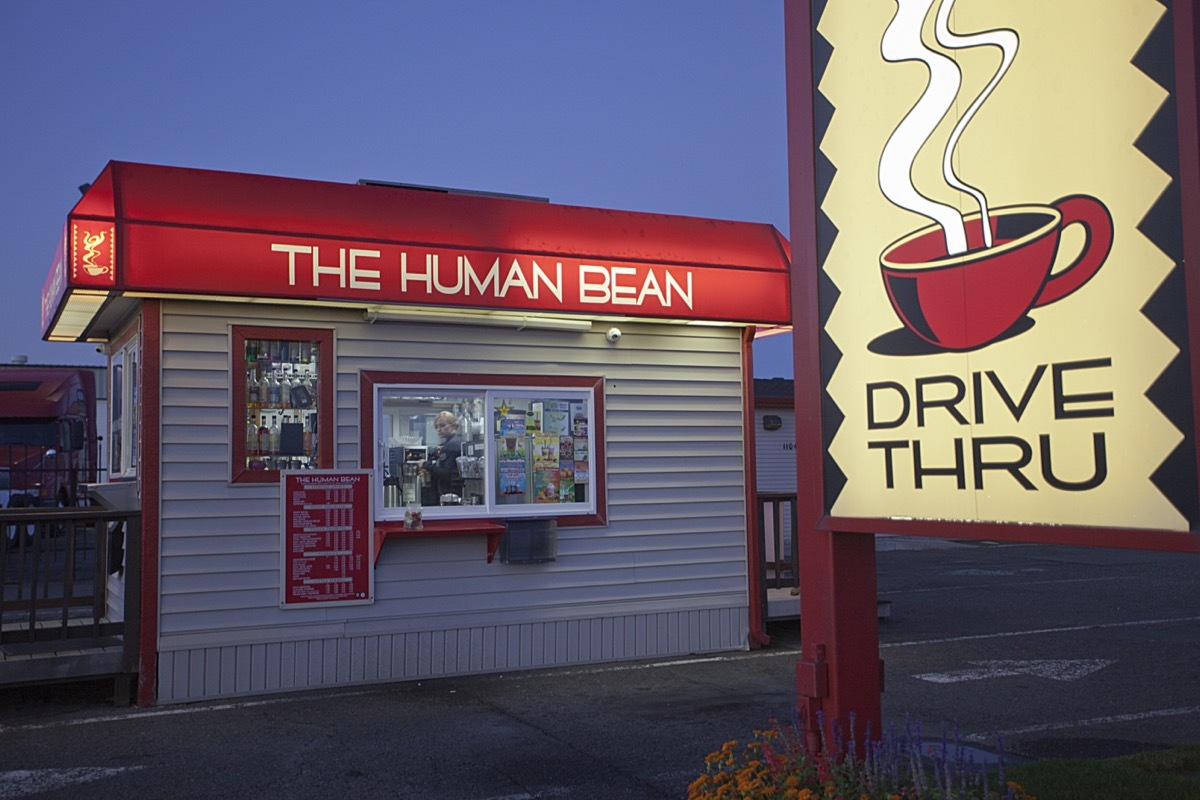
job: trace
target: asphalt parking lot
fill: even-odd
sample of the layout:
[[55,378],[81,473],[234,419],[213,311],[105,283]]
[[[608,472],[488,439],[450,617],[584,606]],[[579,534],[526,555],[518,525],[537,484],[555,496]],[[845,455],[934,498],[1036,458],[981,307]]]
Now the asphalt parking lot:
[[879,554],[879,595],[891,601],[892,616],[880,625],[881,654],[887,666],[887,690],[883,696],[885,718],[916,713],[927,726],[957,720],[967,742],[988,743],[999,731],[1009,751],[1030,758],[1114,756],[1141,749],[1200,741],[1200,556],[1106,549],[965,543],[930,552],[906,550]]
[[[773,718],[789,720],[794,706],[794,667],[799,645],[798,622],[772,623],[773,645],[758,651],[389,685],[152,709],[114,708],[104,684],[0,692],[0,798],[217,797],[295,798],[370,797],[529,800],[557,797],[679,798],[703,767],[704,756],[731,738],[744,738]],[[888,550],[879,554],[879,591],[892,613],[880,623],[881,653],[886,662],[885,724],[919,724],[928,735],[956,727],[963,741],[989,751],[999,733],[1011,758],[1098,757],[1200,740],[1200,557],[1045,546],[943,543],[933,548]]]

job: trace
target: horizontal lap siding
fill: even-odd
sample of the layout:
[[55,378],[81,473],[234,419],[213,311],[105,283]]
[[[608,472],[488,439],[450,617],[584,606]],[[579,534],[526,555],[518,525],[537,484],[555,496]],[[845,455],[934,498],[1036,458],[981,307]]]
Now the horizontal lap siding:
[[[342,684],[745,648],[747,608],[740,337],[735,329],[624,323],[620,345],[605,343],[600,322],[593,333],[515,331],[504,329],[363,322],[359,312],[258,306],[166,303],[163,325],[159,701],[170,702]],[[277,485],[229,485],[230,441],[240,426],[230,423],[229,324],[333,328],[337,338],[335,393],[335,458],[339,469],[359,468],[359,370],[604,376],[608,525],[559,528],[557,562],[539,565],[488,564],[484,536],[388,540],[376,568],[376,603],[364,607],[279,609],[279,499]]]
[[[797,489],[797,461],[795,448],[796,438],[795,415],[791,408],[770,408],[765,410],[760,409],[755,412],[756,426],[756,469],[757,487],[760,492],[776,492],[795,493]],[[769,414],[779,417],[782,424],[778,430],[768,431],[763,428],[763,417]]]
[[[798,493],[795,414],[792,408],[768,408],[755,410],[756,432],[756,483],[758,492],[794,494]],[[774,508],[767,505],[762,525],[765,548],[764,557],[767,564],[790,561],[791,543],[792,508],[790,504],[783,504],[778,507],[779,513],[779,530],[776,531]],[[773,431],[766,431],[763,426],[763,417],[770,414],[780,417],[781,427]]]

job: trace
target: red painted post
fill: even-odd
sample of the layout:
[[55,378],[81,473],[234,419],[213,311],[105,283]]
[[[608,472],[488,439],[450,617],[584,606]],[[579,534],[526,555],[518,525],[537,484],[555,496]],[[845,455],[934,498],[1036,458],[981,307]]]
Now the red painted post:
[[788,110],[790,214],[798,496],[802,637],[802,660],[796,665],[800,711],[808,728],[810,746],[819,746],[818,713],[824,717],[829,734],[835,722],[847,734],[853,714],[855,736],[861,744],[869,724],[872,736],[878,737],[881,725],[881,670],[879,658],[874,534],[832,532],[820,529],[824,513],[822,481],[823,440],[821,423],[820,316],[817,294],[818,274],[814,151],[811,0],[784,0]]
[[881,670],[878,641],[875,545],[874,535],[808,530],[800,537],[800,598],[802,633],[802,659],[797,666],[797,689],[802,719],[807,730],[810,749],[819,745],[818,716],[826,720],[825,734],[830,737],[835,724],[847,739],[852,731],[860,749],[867,737],[878,739],[881,728]]
[[134,410],[142,415],[138,428],[141,437],[139,466],[141,486],[141,507],[142,513],[140,589],[139,651],[136,704],[143,707],[153,705],[157,695],[157,648],[158,644],[160,529],[159,511],[161,466],[159,462],[161,409],[161,301],[145,300],[142,305],[141,318],[140,389],[142,400],[140,410]]
[[743,413],[747,423],[744,441],[744,458],[746,466],[747,553],[749,604],[749,647],[757,650],[771,641],[765,629],[765,610],[762,600],[765,596],[763,588],[764,570],[761,541],[763,535],[758,517],[756,447],[756,426],[754,390],[753,343],[755,332],[754,327],[747,327],[743,334],[742,352],[743,368]]

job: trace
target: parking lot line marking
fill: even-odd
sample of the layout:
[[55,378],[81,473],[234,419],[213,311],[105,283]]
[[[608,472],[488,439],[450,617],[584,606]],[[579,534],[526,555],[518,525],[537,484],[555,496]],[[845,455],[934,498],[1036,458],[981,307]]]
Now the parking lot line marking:
[[1185,622],[1200,622],[1200,616],[1183,617],[1151,620],[1141,620],[1111,623],[1100,623],[1094,624],[990,633],[884,643],[880,642],[879,649],[993,639],[1056,633],[1072,632],[1101,629],[1169,624]]
[[528,670],[516,673],[503,673],[505,680],[513,680],[542,677],[565,677],[627,671],[636,671],[661,668],[781,656],[799,657],[802,651],[798,648],[787,647],[776,650],[739,651],[725,655],[716,654],[708,656],[661,661],[622,663],[579,668],[550,668],[543,670]]
[[573,791],[567,787],[552,787],[538,790],[534,793],[524,792],[513,794],[487,797],[485,800],[541,800],[541,798],[547,798],[569,796]]
[[1033,733],[1038,733],[1122,722],[1133,722],[1156,718],[1195,714],[1200,714],[1200,706],[1185,707],[1112,715],[1081,720],[1025,726],[986,734],[974,733],[963,737],[965,741],[982,742],[994,740],[996,733],[1003,737]]
[[58,769],[13,770],[0,773],[0,798],[23,798],[34,794],[91,782],[118,775],[124,772],[140,770],[142,766],[114,767],[85,767]]
[[1059,681],[1072,681],[1080,679],[1114,663],[1108,659],[1084,659],[1080,660],[997,660],[969,661],[973,668],[949,672],[916,674],[911,677],[929,682],[943,684],[1017,676],[1033,676]]
[[305,692],[262,699],[207,705],[193,705],[145,710],[133,710],[128,713],[117,713],[88,717],[59,720],[43,723],[34,723],[15,725],[0,725],[0,735],[20,731],[40,730],[117,721],[139,720],[152,718],[202,713],[289,703],[336,695],[345,697],[365,695],[379,687],[373,689],[358,691],[335,691],[325,693]]

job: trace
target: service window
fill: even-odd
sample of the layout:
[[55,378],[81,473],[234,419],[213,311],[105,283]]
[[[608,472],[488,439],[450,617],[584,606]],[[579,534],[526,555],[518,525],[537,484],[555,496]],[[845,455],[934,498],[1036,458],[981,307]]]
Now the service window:
[[402,520],[413,505],[420,505],[425,521],[443,518],[595,515],[597,511],[596,448],[599,381],[594,379],[563,379],[559,386],[549,377],[546,385],[499,384],[441,385],[434,383],[367,382],[373,387],[373,408],[369,409],[376,444],[373,456],[377,478],[377,517],[382,520]]
[[332,464],[332,371],[333,333],[329,330],[235,326],[232,330],[233,377],[232,428],[232,481],[237,482],[278,482],[280,470],[330,468]]

